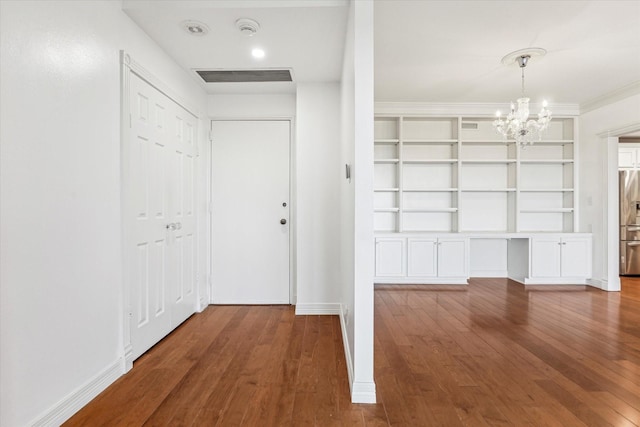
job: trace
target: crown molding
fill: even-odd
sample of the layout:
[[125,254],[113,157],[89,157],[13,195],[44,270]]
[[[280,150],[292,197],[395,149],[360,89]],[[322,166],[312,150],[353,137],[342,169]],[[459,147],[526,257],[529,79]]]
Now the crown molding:
[[631,133],[640,132],[640,122],[634,122],[636,123],[631,123],[618,127],[612,129],[608,129],[600,132],[597,135],[602,138],[607,137],[617,137],[625,135]]
[[640,81],[636,81],[606,94],[580,104],[580,115],[597,109],[616,102],[626,98],[640,93]]
[[[376,102],[374,106],[375,115],[390,115],[415,116],[422,115],[445,116],[459,116],[494,117],[497,110],[507,111],[508,103],[442,103],[420,102]],[[579,104],[554,104],[549,106],[554,117],[563,116],[578,116],[580,112]],[[536,111],[542,107],[541,104],[532,103],[530,107],[532,111]]]

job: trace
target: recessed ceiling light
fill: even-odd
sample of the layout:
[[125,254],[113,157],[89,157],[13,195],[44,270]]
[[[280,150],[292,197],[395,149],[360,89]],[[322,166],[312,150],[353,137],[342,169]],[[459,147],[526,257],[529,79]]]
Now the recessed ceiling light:
[[254,48],[252,51],[252,56],[257,59],[259,59],[264,58],[265,54],[265,51],[262,49],[258,48]]
[[186,32],[192,35],[199,36],[206,35],[209,31],[209,27],[205,24],[201,22],[192,20],[182,21],[181,25]]

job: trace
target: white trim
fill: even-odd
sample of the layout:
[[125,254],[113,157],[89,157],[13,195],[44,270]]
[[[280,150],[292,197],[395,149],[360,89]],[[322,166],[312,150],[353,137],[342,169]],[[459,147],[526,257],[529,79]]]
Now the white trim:
[[376,388],[374,382],[354,382],[351,387],[351,399],[352,403],[367,403],[376,404]]
[[587,279],[580,277],[573,277],[563,278],[553,277],[551,278],[525,278],[523,284],[526,285],[561,285],[565,286],[568,285],[583,286],[587,284]]
[[470,277],[489,278],[501,278],[508,277],[508,271],[506,270],[474,270],[470,271]]
[[352,392],[353,380],[354,376],[353,367],[353,363],[351,355],[351,350],[349,345],[347,329],[346,324],[345,313],[345,309],[344,305],[340,304],[340,311],[339,315],[342,335],[343,341],[344,355],[346,360],[346,364],[348,375],[348,379],[351,393]]
[[340,303],[304,303],[302,304],[297,304],[295,310],[296,315],[342,315],[342,308]]
[[602,138],[611,137],[616,137],[623,136],[629,133],[633,133],[639,131],[640,131],[640,122],[635,122],[613,129],[609,129],[600,132],[596,135]]
[[626,98],[640,93],[640,80],[627,85],[593,99],[592,99],[580,104],[580,115],[597,109],[616,102]]
[[[402,116],[421,115],[433,115],[440,116],[444,115],[453,116],[484,116],[493,117],[498,109],[506,110],[508,105],[508,99],[503,103],[442,103],[420,102],[376,102],[374,106],[375,115],[398,115]],[[553,111],[554,117],[563,116],[578,116],[580,112],[579,104],[555,104],[550,106]],[[538,108],[537,104],[531,104],[531,110],[534,111]]]
[[125,373],[124,364],[124,360],[119,358],[109,366],[86,383],[65,397],[43,414],[29,424],[34,427],[41,426],[48,426],[61,425]]
[[607,256],[603,261],[605,278],[597,279],[601,289],[609,291],[621,291],[621,286],[619,276],[619,239],[618,235],[619,225],[618,208],[619,204],[618,177],[618,158],[619,136],[638,131],[640,130],[640,121],[622,126],[602,131],[596,135],[601,138],[601,143],[605,145],[604,150],[605,157],[603,166],[606,179],[606,197],[607,203],[603,205],[603,216],[606,220],[602,224]]
[[132,58],[130,54],[123,50],[120,50],[120,62],[122,66],[127,68],[140,77],[152,86],[161,92],[190,113],[195,117],[199,119],[202,114],[168,86],[156,77],[149,71]]
[[382,277],[378,276],[374,278],[374,284],[424,284],[457,285],[468,285],[468,279],[465,277],[454,278],[436,277]]
[[587,284],[590,286],[606,291],[619,291],[619,289],[608,289],[608,284],[607,280],[603,279],[593,279],[593,278],[587,280]]

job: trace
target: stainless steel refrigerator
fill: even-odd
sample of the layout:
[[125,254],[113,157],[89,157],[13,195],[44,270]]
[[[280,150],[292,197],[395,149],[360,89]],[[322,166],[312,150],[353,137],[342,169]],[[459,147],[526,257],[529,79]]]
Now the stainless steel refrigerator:
[[632,170],[619,170],[620,227],[620,275],[640,275],[640,171]]

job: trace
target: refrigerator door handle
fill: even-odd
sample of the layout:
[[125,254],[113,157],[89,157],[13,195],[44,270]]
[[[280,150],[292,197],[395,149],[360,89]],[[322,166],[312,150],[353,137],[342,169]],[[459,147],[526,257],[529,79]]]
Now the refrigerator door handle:
[[640,226],[627,226],[627,231],[640,231]]
[[628,243],[627,241],[627,246],[640,246],[640,241],[629,241]]

